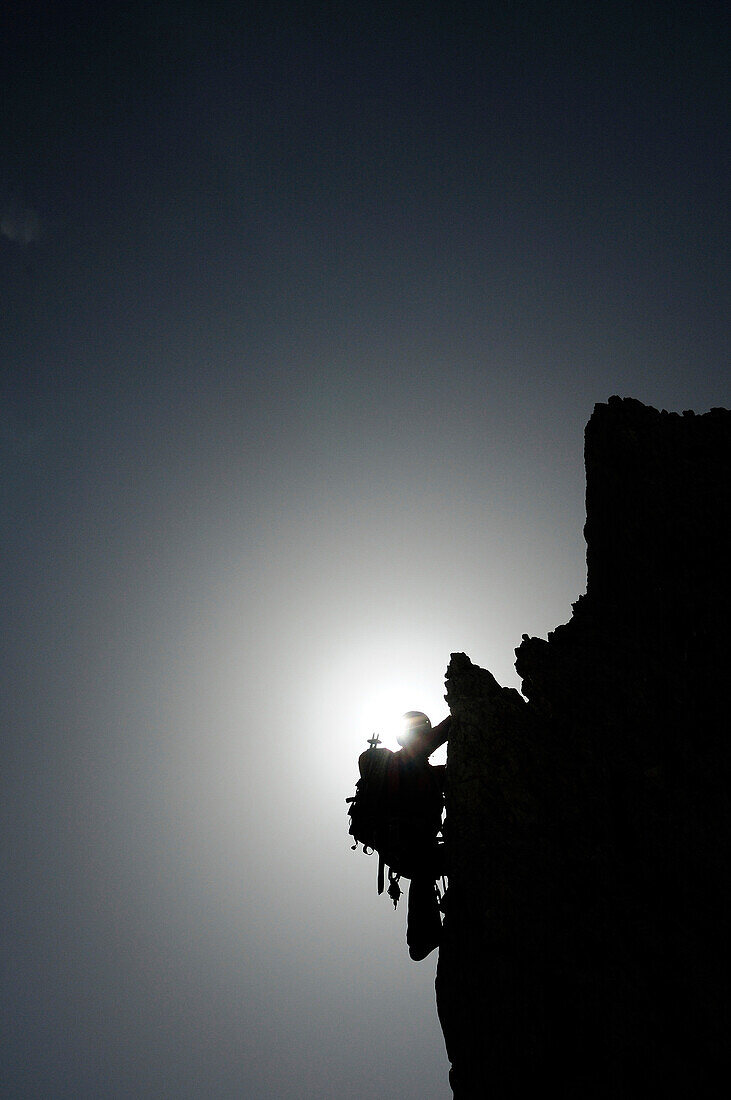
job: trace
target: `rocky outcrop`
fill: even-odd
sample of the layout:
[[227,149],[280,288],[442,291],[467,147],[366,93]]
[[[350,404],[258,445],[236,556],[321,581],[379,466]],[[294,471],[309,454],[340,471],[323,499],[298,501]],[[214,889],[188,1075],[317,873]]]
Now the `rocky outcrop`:
[[503,1100],[553,1088],[564,1098],[710,1097],[716,1070],[728,1068],[729,994],[728,990],[730,725],[727,692],[729,659],[731,413],[717,408],[702,416],[661,413],[634,400],[614,398],[596,408],[585,430],[587,590],[574,606],[572,619],[543,639],[524,637],[515,655],[524,693],[500,687],[490,673],[454,653],[447,674],[447,700],[454,720],[448,750],[447,839],[451,862],[444,932],[437,973],[437,999],[457,1099],[490,1096]]

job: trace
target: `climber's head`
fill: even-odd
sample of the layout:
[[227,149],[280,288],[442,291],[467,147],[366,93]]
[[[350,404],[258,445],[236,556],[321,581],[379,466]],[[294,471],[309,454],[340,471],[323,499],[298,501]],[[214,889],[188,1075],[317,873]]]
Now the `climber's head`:
[[404,714],[401,720],[402,728],[401,733],[397,736],[397,740],[400,746],[407,749],[417,745],[425,733],[431,729],[431,723],[428,717],[425,713],[417,711],[409,711]]

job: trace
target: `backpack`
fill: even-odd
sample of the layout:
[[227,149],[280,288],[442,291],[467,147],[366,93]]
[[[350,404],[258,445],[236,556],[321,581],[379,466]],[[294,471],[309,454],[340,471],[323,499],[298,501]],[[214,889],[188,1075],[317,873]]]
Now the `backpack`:
[[356,784],[356,794],[346,800],[350,819],[349,834],[354,838],[353,851],[361,844],[365,853],[369,855],[376,851],[379,856],[378,879],[378,894],[383,892],[385,881],[385,866],[389,867],[389,895],[396,907],[401,891],[398,884],[401,877],[410,878],[427,864],[436,867],[439,844],[437,838],[441,823],[442,796],[437,770],[426,764],[414,777],[405,769],[402,757],[386,748],[377,748],[374,744],[359,757],[360,778]]

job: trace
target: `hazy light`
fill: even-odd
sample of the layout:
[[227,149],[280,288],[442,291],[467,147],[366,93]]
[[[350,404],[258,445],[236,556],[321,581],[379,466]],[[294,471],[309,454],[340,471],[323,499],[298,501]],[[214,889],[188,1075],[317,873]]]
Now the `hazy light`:
[[359,731],[368,729],[368,736],[375,731],[385,746],[394,749],[398,748],[397,738],[402,734],[404,726],[401,715],[408,709],[414,709],[409,706],[410,700],[402,685],[397,685],[395,681],[378,684],[371,693],[367,694],[360,702],[357,726]]

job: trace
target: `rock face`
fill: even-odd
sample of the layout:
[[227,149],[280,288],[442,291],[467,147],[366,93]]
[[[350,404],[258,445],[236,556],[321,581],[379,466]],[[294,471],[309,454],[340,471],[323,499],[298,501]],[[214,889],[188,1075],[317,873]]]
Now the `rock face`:
[[454,1097],[523,1098],[551,1088],[564,1098],[715,1097],[715,1073],[729,1070],[730,764],[729,682],[731,413],[717,408],[702,416],[660,413],[631,399],[614,398],[596,407],[585,431],[588,591],[575,603],[572,619],[542,640],[525,636],[515,655],[524,693],[500,687],[490,673],[454,653],[447,674],[447,697],[454,723],[448,749],[447,834],[451,863],[446,917],[437,975],[437,1004],[452,1067]]

